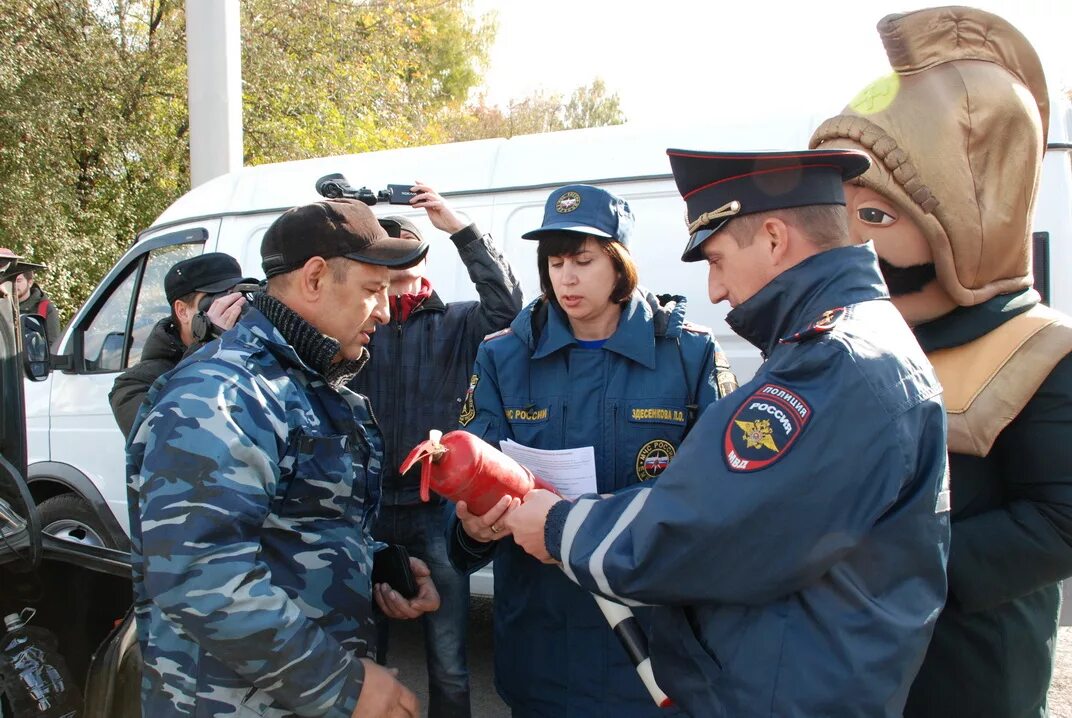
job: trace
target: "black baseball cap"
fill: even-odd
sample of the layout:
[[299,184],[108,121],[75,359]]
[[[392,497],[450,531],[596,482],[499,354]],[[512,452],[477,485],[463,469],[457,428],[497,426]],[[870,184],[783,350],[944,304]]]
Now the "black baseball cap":
[[359,201],[347,198],[326,200],[290,209],[275,220],[263,236],[261,247],[262,266],[268,278],[298,269],[311,258],[318,256],[324,258],[345,257],[360,262],[394,268],[406,268],[416,264],[427,254],[427,242],[390,237],[367,206]]
[[164,283],[166,297],[169,304],[173,304],[176,300],[194,292],[216,293],[225,291],[242,282],[259,282],[254,278],[244,277],[239,263],[230,255],[218,252],[210,252],[180,261],[171,267],[165,276]]
[[412,221],[405,217],[397,215],[392,215],[378,218],[379,223],[391,237],[398,238],[403,230],[407,231],[423,242],[423,236],[419,229]]
[[670,149],[667,151],[676,185],[686,202],[690,239],[682,256],[682,261],[691,262],[704,259],[701,248],[704,241],[735,217],[781,209],[815,205],[845,204],[843,182],[864,173],[871,165],[866,153],[853,150],[820,150],[745,152],[711,152]]

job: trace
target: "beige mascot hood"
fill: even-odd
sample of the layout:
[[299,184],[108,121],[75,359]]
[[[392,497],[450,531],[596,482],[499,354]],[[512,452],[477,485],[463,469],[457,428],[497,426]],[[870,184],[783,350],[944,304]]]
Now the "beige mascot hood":
[[915,221],[930,242],[939,282],[959,305],[968,306],[1032,285],[1029,234],[1049,119],[1048,96],[1040,61],[1030,44],[1012,25],[992,14],[966,7],[943,7],[884,17],[877,26],[895,75],[878,80],[854,99],[842,115],[826,120],[814,133],[810,145],[865,149],[876,161],[858,181],[884,196]]

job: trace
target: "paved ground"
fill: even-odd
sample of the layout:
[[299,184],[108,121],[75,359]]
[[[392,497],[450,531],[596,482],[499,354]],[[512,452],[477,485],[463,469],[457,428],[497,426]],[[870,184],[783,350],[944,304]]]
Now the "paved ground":
[[[1050,692],[1050,700],[1051,718],[1072,718],[1072,627],[1065,626],[1059,629],[1058,638],[1058,646],[1053,679]],[[1070,586],[1066,582],[1066,590]]]
[[[492,647],[490,604],[488,600],[474,599],[474,605],[470,612],[470,662],[473,693],[473,718],[509,718],[509,711],[496,694],[492,682]],[[396,622],[392,627],[390,665],[400,669],[400,676],[405,684],[417,691],[423,710],[427,712],[427,677],[423,655],[423,641],[419,626],[414,622]],[[1051,718],[1072,718],[1072,627],[1066,626],[1059,630],[1057,655],[1053,681],[1050,693]],[[1065,622],[1072,618],[1072,599],[1065,603]]]

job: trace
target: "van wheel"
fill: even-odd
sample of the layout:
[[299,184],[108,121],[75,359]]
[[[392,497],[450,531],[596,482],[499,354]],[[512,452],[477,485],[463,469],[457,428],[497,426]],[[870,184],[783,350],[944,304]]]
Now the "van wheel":
[[117,544],[89,504],[78,495],[68,493],[49,498],[38,505],[38,510],[43,532],[54,537],[92,546],[111,548],[118,548]]

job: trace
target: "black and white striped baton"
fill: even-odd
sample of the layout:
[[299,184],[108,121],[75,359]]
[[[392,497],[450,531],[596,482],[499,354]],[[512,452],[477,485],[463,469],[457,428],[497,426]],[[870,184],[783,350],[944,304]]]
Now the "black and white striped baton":
[[647,639],[637,619],[630,608],[597,595],[593,595],[594,599],[632,662],[641,680],[658,707],[664,708],[672,706],[673,702],[658,685],[655,679],[648,649]]

